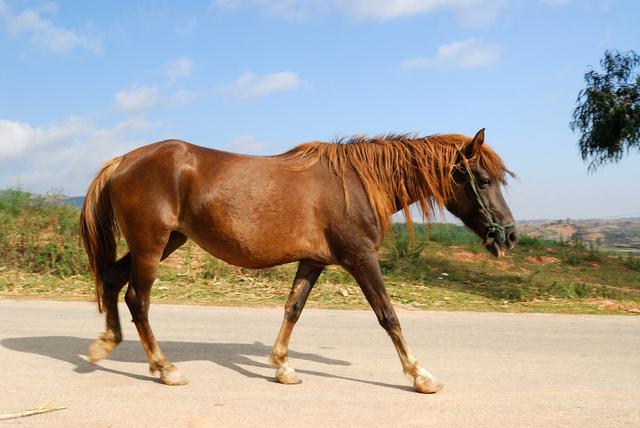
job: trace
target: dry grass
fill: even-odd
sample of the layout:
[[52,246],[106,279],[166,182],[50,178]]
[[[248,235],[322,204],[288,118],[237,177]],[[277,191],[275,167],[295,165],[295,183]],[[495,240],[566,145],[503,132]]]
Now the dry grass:
[[[526,311],[580,313],[638,313],[640,306],[640,258],[630,254],[625,256],[602,251],[592,244],[584,245],[579,242],[557,242],[525,237],[509,256],[498,260],[490,256],[466,228],[451,225],[415,226],[415,244],[410,246],[406,226],[394,224],[389,237],[380,251],[381,266],[389,293],[396,305],[417,309],[493,311]],[[94,300],[94,286],[87,273],[87,260],[79,239],[77,210],[18,190],[0,191],[0,298],[40,298]],[[192,243],[188,243],[160,265],[157,281],[152,290],[153,302],[260,306],[269,305],[282,306],[286,299],[295,270],[295,264],[255,271],[234,267],[212,258]],[[369,308],[362,294],[351,277],[338,267],[327,267],[311,295],[309,306],[328,308]]]
[[[462,247],[431,243],[420,255],[426,266],[420,278],[401,278],[392,272],[385,275],[387,289],[396,307],[420,310],[459,310],[513,312],[541,312],[615,314],[640,314],[637,289],[616,284],[603,285],[598,283],[592,272],[599,269],[568,267],[558,262],[540,263],[535,256],[520,254],[499,260],[466,250]],[[286,300],[295,271],[295,265],[286,265],[276,268],[256,271],[234,267],[212,258],[190,242],[161,264],[152,292],[152,303],[167,303],[236,306],[282,306]],[[93,283],[87,276],[79,275],[62,278],[51,274],[31,273],[0,267],[0,298],[40,298],[70,300],[95,300]],[[357,285],[341,268],[332,266],[326,269],[310,297],[308,307],[339,309],[368,309],[368,305]],[[584,285],[591,290],[601,286],[611,294],[612,290],[621,293],[618,299],[589,294],[584,296],[575,295],[575,284],[581,284],[586,277],[592,280]],[[531,294],[537,285],[536,281],[551,281],[553,292],[541,291]],[[526,262],[533,257],[536,263]]]

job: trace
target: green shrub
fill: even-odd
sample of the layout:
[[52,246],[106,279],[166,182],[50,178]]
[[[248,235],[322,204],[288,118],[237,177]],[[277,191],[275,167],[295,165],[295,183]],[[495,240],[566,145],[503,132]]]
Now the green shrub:
[[584,298],[593,295],[593,288],[588,285],[584,283],[577,283],[573,285],[574,295],[579,298]]
[[634,256],[632,254],[628,254],[623,260],[622,263],[627,269],[640,272],[640,257]]
[[585,260],[594,262],[598,262],[602,261],[602,254],[599,248],[596,244],[590,242],[587,247],[587,253],[585,256]]
[[480,242],[480,238],[475,235],[474,233],[464,226],[449,224],[437,223],[425,226],[421,225],[424,228],[426,237],[430,241],[446,244],[454,244],[458,245],[475,244]]
[[414,239],[411,241],[406,224],[393,224],[387,237],[384,242],[384,248],[380,260],[381,271],[385,274],[391,274],[416,278],[422,278],[424,274],[428,269],[422,256],[421,256],[427,244],[424,233],[424,229],[423,225],[416,225],[414,232]]
[[571,252],[566,255],[563,260],[564,263],[574,266],[581,264],[581,258],[577,253],[573,252]]
[[41,197],[16,189],[8,189],[0,191],[0,264],[32,272],[45,272],[60,276],[68,276],[86,272],[87,263],[79,232],[79,214],[76,208],[59,203],[60,197],[54,194]]
[[522,247],[536,249],[540,249],[551,246],[555,244],[555,242],[533,237],[527,235],[523,235],[518,238],[517,246]]

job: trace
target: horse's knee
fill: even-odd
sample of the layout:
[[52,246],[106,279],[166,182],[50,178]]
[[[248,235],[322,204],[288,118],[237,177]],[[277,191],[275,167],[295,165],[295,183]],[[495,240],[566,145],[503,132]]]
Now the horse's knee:
[[143,301],[135,290],[130,286],[127,290],[125,294],[125,301],[128,307],[132,317],[132,320],[134,323],[138,321],[144,316],[145,310],[145,306]]
[[129,287],[126,292],[125,295],[125,301],[130,310],[138,304],[138,299],[136,295],[135,290],[131,287]]
[[296,300],[296,302],[290,305],[288,303],[285,307],[285,319],[290,322],[295,323],[299,318],[301,314],[302,310],[302,306],[299,301],[298,303]]
[[400,329],[400,324],[398,319],[396,315],[393,311],[389,312],[387,311],[383,311],[379,313],[376,313],[378,320],[379,324],[388,332]]

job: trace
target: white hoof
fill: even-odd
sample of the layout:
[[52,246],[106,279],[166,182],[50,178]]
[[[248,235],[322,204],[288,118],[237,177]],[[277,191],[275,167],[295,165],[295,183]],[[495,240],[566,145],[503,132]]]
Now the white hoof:
[[276,379],[279,383],[284,384],[299,384],[302,382],[300,378],[297,374],[294,369],[288,366],[282,366],[277,369],[276,374]]
[[429,373],[425,371],[426,372],[419,373],[414,379],[414,389],[418,392],[428,394],[435,393],[443,389],[444,385],[438,381]]
[[93,342],[92,342],[89,348],[88,355],[88,362],[93,364],[105,358],[112,353],[117,345],[114,340],[106,339],[102,336]]
[[166,385],[175,386],[185,385],[189,382],[182,374],[180,370],[174,366],[170,368],[162,368],[160,376],[161,382]]

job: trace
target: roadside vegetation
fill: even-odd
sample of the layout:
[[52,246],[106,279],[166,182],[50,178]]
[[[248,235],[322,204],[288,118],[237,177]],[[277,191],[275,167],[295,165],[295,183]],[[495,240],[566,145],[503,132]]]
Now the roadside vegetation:
[[[457,225],[416,225],[415,238],[411,243],[405,224],[394,224],[380,252],[381,266],[391,298],[397,306],[414,309],[528,312],[601,313],[640,314],[640,257],[604,251],[594,245],[583,244],[579,241],[557,242],[523,236],[515,250],[505,258],[495,259],[482,248],[478,238],[465,228]],[[55,195],[37,197],[17,189],[0,190],[0,298],[94,299],[94,288],[86,267],[86,259],[79,234],[77,208],[62,203],[63,199]],[[224,305],[281,305],[286,300],[295,270],[295,264],[268,269],[252,270],[234,267],[212,257],[190,242],[161,264],[152,296],[154,302]],[[311,295],[309,306],[328,308],[368,308],[367,304],[357,285],[341,268],[328,266]]]

